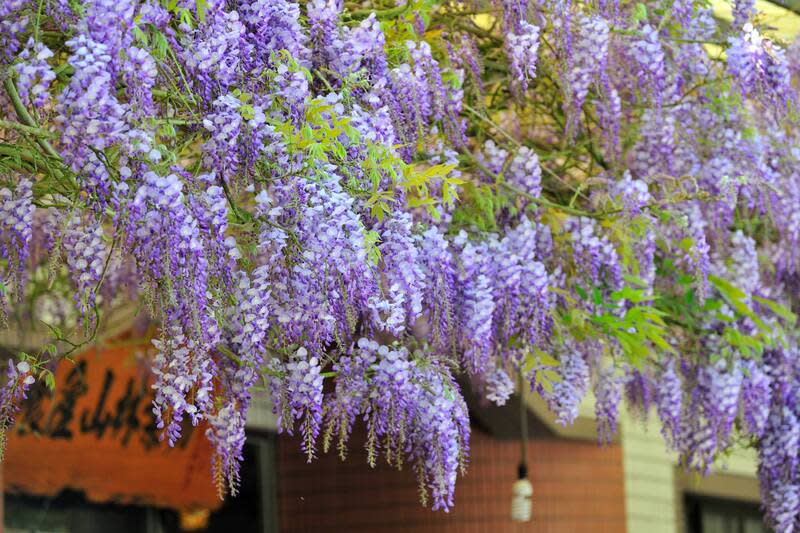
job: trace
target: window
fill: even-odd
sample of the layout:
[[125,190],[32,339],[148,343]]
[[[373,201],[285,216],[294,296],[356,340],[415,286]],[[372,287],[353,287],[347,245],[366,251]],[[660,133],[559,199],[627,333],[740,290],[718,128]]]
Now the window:
[[762,513],[758,505],[753,503],[733,500],[718,499],[686,494],[685,502],[687,533],[768,533],[768,529],[764,526]]

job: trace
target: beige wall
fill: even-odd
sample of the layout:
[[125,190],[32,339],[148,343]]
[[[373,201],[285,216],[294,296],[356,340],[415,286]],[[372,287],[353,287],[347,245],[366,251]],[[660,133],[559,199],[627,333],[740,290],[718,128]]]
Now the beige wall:
[[621,438],[625,486],[625,497],[628,533],[683,533],[685,529],[683,507],[683,495],[687,492],[724,498],[758,502],[758,485],[756,477],[756,461],[754,453],[749,450],[738,450],[725,460],[720,460],[709,477],[685,471],[677,465],[677,458],[674,453],[668,452],[660,433],[657,420],[651,416],[649,422],[645,424],[626,415],[622,423]]

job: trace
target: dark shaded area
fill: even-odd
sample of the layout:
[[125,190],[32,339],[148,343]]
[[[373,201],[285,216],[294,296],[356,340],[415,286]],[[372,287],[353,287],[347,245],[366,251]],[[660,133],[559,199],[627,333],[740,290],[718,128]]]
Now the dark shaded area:
[[[462,394],[468,407],[472,424],[497,439],[503,440],[520,439],[521,427],[519,412],[521,399],[518,394],[513,395],[504,406],[499,406],[485,400],[482,395],[474,392],[469,382],[464,379],[458,379]],[[528,434],[529,439],[553,439],[558,438],[529,408],[527,412]]]
[[770,531],[764,526],[762,513],[758,505],[750,502],[712,498],[689,494],[685,494],[685,506],[687,533],[769,533]]

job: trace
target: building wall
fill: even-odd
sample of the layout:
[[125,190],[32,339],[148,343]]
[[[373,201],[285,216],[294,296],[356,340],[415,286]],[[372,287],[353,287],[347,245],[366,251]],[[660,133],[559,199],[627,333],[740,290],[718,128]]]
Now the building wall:
[[660,427],[655,417],[651,415],[647,424],[625,413],[621,422],[622,440],[622,457],[625,481],[625,505],[627,512],[627,530],[632,533],[640,532],[655,533],[684,533],[686,529],[683,504],[685,493],[699,494],[727,499],[758,502],[758,485],[756,477],[756,460],[752,450],[737,449],[713,466],[711,475],[705,477],[698,474],[687,473],[679,466],[676,454],[668,451],[660,432]]
[[630,533],[645,531],[649,533],[677,533],[681,530],[680,495],[676,489],[675,474],[676,457],[668,452],[654,418],[650,416],[650,423],[646,425],[626,414],[622,426],[622,438],[623,460],[625,475],[625,502],[628,514],[627,528]]
[[352,439],[353,447],[347,460],[342,462],[331,452],[308,465],[296,439],[280,437],[278,454],[278,485],[281,531],[292,532],[319,531],[372,532],[404,531],[427,532],[498,532],[534,531],[538,533],[625,532],[624,484],[620,446],[599,447],[593,442],[554,440],[531,442],[529,449],[530,477],[534,487],[533,522],[517,525],[510,520],[510,493],[519,457],[519,444],[515,441],[498,441],[473,427],[470,465],[466,476],[458,479],[454,509],[447,513],[430,511],[421,507],[418,501],[414,476],[407,468],[400,472],[391,469],[382,461],[373,471],[365,463],[365,455],[360,448],[363,438],[356,436]]

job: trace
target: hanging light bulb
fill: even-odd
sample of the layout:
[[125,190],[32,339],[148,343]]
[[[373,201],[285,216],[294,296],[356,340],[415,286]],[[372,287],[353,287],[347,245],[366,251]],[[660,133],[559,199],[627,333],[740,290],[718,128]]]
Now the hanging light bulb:
[[512,490],[511,517],[514,522],[530,522],[532,514],[532,500],[533,490],[531,482],[527,478],[527,468],[525,464],[520,464],[519,469],[519,476],[517,480],[513,485]]

